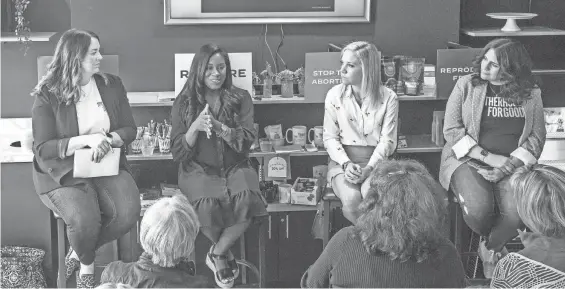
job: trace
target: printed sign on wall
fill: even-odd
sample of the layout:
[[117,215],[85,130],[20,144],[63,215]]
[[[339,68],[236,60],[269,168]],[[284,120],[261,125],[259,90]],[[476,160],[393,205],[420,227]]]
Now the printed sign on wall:
[[[248,52],[249,53],[228,53],[230,60],[233,85],[246,90],[251,94],[252,92],[252,53]],[[195,54],[191,53],[181,53],[179,54],[175,54],[175,96],[179,94],[187,79],[190,69],[191,64]]]
[[308,102],[324,102],[327,93],[330,88],[341,83],[340,68],[340,62],[341,52],[320,52],[318,53],[306,53],[305,58],[305,97]]
[[436,81],[438,98],[448,99],[459,77],[473,73],[473,65],[472,63],[475,57],[480,53],[481,49],[477,48],[470,48],[466,49],[438,49],[437,52]]

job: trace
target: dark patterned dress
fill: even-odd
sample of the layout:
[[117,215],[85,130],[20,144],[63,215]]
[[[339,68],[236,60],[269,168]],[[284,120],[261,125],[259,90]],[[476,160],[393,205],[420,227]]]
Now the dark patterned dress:
[[[267,215],[266,207],[267,203],[260,193],[258,174],[251,164],[248,156],[250,148],[256,136],[253,124],[253,105],[251,97],[248,92],[233,86],[231,90],[223,91],[218,109],[211,109],[213,116],[219,121],[229,127],[229,133],[224,138],[213,133],[208,138],[205,132],[199,132],[196,143],[192,148],[185,139],[185,134],[192,123],[183,122],[181,104],[182,100],[180,96],[175,100],[172,111],[171,149],[174,161],[179,162],[178,184],[182,193],[188,197],[197,212],[202,227],[226,228],[249,220],[254,217]],[[231,113],[225,104],[227,98],[236,99],[235,112]]]

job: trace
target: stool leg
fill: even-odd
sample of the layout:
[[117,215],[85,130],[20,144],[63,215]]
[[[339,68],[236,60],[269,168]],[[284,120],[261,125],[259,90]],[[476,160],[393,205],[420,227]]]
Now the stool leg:
[[65,275],[66,271],[65,258],[65,224],[62,219],[58,218],[57,221],[58,246],[58,271],[57,284],[58,288],[66,288],[66,282]]
[[331,212],[330,211],[330,201],[324,200],[323,201],[323,210],[322,214],[323,218],[322,233],[323,248],[325,248],[329,241],[330,229],[330,216]]
[[[240,259],[245,260],[247,260],[246,254],[245,241],[245,233],[241,235],[240,240]],[[242,284],[247,284],[247,269],[245,266],[241,266],[240,269],[240,273],[242,281]]]
[[260,222],[259,229],[259,238],[258,242],[259,250],[258,254],[259,260],[258,259],[259,267],[259,288],[266,288],[267,283],[266,272],[266,233],[263,227],[265,222]]

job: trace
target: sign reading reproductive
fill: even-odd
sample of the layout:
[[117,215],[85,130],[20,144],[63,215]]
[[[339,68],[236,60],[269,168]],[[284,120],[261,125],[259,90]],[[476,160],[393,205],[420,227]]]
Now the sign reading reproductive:
[[341,83],[340,68],[340,62],[341,52],[320,52],[318,53],[306,53],[305,58],[305,97],[307,102],[324,102],[327,93],[330,88]]
[[438,98],[448,99],[457,81],[461,76],[473,73],[473,65],[472,63],[475,58],[482,50],[478,48],[470,48],[466,49],[438,49],[437,51],[436,80],[437,94]]
[[[233,85],[246,90],[251,94],[252,92],[252,53],[248,52],[249,53],[227,53],[230,59],[232,80]],[[181,53],[179,54],[175,54],[175,64],[174,68],[175,72],[175,97],[179,94],[188,78],[191,64],[195,54],[191,53]]]

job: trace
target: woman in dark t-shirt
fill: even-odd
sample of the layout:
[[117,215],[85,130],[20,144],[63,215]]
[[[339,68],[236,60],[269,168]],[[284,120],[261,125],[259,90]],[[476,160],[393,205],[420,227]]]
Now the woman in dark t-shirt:
[[516,209],[516,203],[508,184],[508,176],[512,174],[516,168],[536,163],[544,146],[546,134],[541,93],[534,81],[531,70],[532,62],[524,46],[515,40],[505,39],[495,39],[487,44],[474,62],[475,73],[464,76],[458,80],[447,103],[444,127],[444,136],[447,142],[443,149],[440,170],[440,181],[443,187],[452,191],[458,199],[466,223],[475,232],[483,236],[479,248],[479,255],[483,261],[485,277],[491,278],[496,263],[505,253],[505,244],[517,235],[517,229],[523,226]]

